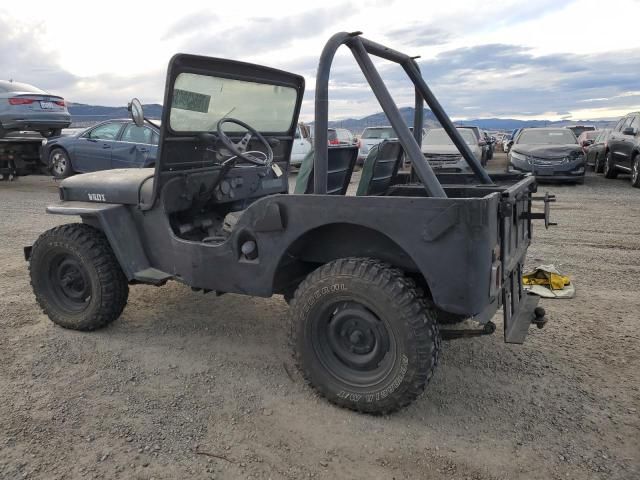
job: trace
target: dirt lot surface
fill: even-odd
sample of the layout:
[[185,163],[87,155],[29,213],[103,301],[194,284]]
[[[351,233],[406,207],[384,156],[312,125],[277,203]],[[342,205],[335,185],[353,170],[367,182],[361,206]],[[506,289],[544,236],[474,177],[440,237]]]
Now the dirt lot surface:
[[122,318],[104,330],[87,334],[59,329],[39,311],[30,288],[22,247],[33,242],[40,233],[66,219],[44,214],[44,206],[57,198],[55,183],[47,177],[26,177],[12,183],[0,183],[0,257],[4,262],[0,284],[0,479],[118,478],[123,479],[247,478],[452,479],[640,479],[640,314],[640,190],[632,189],[627,179],[607,180],[590,174],[584,186],[543,186],[559,196],[552,213],[559,226],[547,231],[538,223],[529,257],[531,264],[552,263],[572,277],[577,287],[576,299],[542,301],[551,319],[545,330],[532,329],[524,346],[504,345],[499,320],[496,335],[445,342],[441,365],[424,395],[407,409],[389,417],[370,417],[337,408],[316,397],[293,367],[286,341],[287,304],[279,297],[265,299],[197,294],[175,282],[161,288],[134,286]]

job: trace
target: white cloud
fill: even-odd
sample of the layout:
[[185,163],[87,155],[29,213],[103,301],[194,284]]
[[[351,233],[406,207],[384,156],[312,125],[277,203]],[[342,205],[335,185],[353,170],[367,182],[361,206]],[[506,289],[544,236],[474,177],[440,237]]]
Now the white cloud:
[[[108,5],[76,1],[64,2],[51,9],[49,1],[33,0],[27,5],[12,1],[0,7],[0,19],[5,21],[0,45],[11,45],[0,52],[0,71],[9,72],[9,66],[26,77],[20,80],[53,89],[76,102],[121,105],[133,94],[150,103],[162,100],[166,63],[175,52],[215,54],[304,73],[309,90],[314,88],[315,64],[325,41],[333,31],[362,29],[368,37],[412,54],[421,54],[425,65],[451,69],[447,71],[422,70],[426,78],[434,81],[434,89],[452,115],[514,116],[545,115],[555,116],[593,114],[612,117],[637,103],[637,88],[628,86],[618,72],[613,72],[609,86],[602,84],[601,73],[598,86],[571,83],[581,77],[579,64],[564,63],[561,71],[557,57],[566,60],[579,55],[588,70],[591,62],[603,62],[603,52],[622,63],[630,48],[637,48],[637,22],[640,17],[640,2],[621,0],[605,5],[595,0],[560,2],[553,0],[475,0],[425,3],[418,14],[414,0],[399,0],[395,2],[328,0],[320,4],[295,1],[245,1],[219,8],[212,1],[184,0],[178,4],[169,4],[112,0]],[[331,113],[334,117],[363,116],[381,110],[345,51],[336,58]],[[527,64],[508,64],[509,57],[522,54],[515,51],[505,53],[506,57],[489,68],[477,63],[467,70],[436,56],[445,52],[491,44],[521,46],[528,56]],[[394,97],[403,105],[412,105],[412,92],[390,68],[381,71],[391,81]],[[313,98],[306,96],[303,108],[305,118],[312,116]],[[527,100],[527,91],[535,92],[536,108]],[[624,67],[640,71],[638,63]],[[589,102],[598,108],[583,109]]]

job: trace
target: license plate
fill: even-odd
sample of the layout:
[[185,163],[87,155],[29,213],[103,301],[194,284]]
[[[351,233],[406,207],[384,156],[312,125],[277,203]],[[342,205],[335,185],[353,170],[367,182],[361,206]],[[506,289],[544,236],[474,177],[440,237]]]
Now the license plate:
[[54,106],[53,102],[47,101],[40,101],[40,105],[42,109],[53,109],[54,107]]
[[443,162],[438,162],[430,161],[429,163],[432,168],[441,168],[445,165],[444,164]]
[[553,175],[554,173],[554,168],[552,167],[536,167],[535,172],[538,175],[542,176]]

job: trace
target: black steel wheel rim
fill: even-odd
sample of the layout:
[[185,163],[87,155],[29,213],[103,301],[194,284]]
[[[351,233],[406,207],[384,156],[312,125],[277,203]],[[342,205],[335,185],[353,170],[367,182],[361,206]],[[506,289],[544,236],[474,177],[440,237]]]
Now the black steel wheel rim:
[[92,291],[90,279],[87,271],[78,257],[70,252],[62,252],[53,256],[49,265],[48,278],[49,284],[55,301],[62,309],[72,312],[79,312],[84,310],[88,305],[91,298]]
[[336,379],[352,387],[370,387],[383,381],[393,369],[397,349],[396,340],[391,329],[371,310],[361,303],[354,301],[343,301],[330,304],[315,315],[312,321],[312,332],[311,339],[316,356],[325,369]]

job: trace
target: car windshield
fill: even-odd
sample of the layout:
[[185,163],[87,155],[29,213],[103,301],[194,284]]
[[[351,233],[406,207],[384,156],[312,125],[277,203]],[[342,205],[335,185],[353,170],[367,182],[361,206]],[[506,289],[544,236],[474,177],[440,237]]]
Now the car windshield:
[[[224,117],[233,117],[246,123],[261,132],[285,133],[291,128],[297,99],[297,90],[289,87],[188,73],[182,73],[176,78],[171,105],[170,118],[171,129],[178,132],[215,131],[219,120]],[[225,131],[244,131],[243,127],[228,122],[225,126]]]
[[539,145],[554,145],[577,144],[577,140],[570,130],[566,129],[548,130],[531,129],[523,131],[519,135],[516,143],[520,144]]
[[398,138],[394,130],[390,127],[386,128],[369,128],[365,129],[362,135],[361,139],[381,139]]
[[[453,145],[452,141],[444,129],[430,129],[427,133],[423,141],[423,145]],[[458,129],[458,131],[467,144],[471,145],[476,142],[475,136],[471,129]]]
[[591,131],[595,130],[595,127],[591,126],[572,126],[574,127],[569,127],[569,130],[573,131],[577,138],[579,136],[584,132],[587,131]]
[[2,82],[1,86],[4,91],[11,92],[21,92],[38,94],[42,94],[47,93],[31,85],[17,82]]

